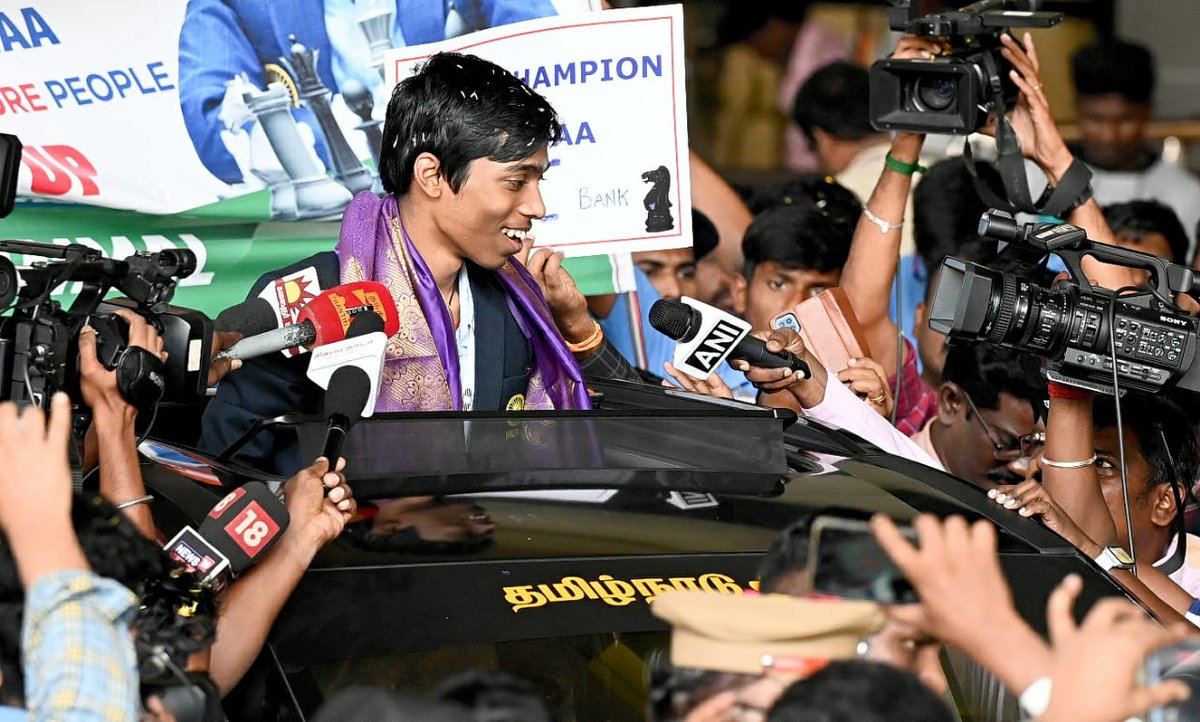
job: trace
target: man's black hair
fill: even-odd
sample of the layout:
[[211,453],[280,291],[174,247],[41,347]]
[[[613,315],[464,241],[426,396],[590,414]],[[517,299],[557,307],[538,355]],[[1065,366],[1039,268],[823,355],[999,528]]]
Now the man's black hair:
[[792,118],[810,141],[814,142],[814,130],[819,129],[838,139],[856,142],[878,133],[871,125],[869,118],[869,76],[867,70],[853,63],[838,61],[818,69],[803,85],[798,92],[792,110]]
[[[161,576],[168,560],[158,545],[142,536],[125,516],[101,496],[89,493],[76,493],[73,498],[71,513],[73,526],[84,555],[95,574],[113,579],[140,596],[146,580]],[[20,703],[23,698],[23,674],[21,668],[21,627],[24,615],[25,594],[7,538],[0,535],[0,674],[0,698],[7,703]]]
[[561,138],[562,130],[557,113],[544,98],[504,68],[472,55],[441,52],[431,57],[416,74],[400,82],[393,91],[387,110],[382,140],[380,176],[385,191],[398,196],[406,193],[413,178],[415,160],[421,153],[429,152],[440,160],[442,175],[456,193],[466,180],[470,163],[480,158],[506,163],[523,159]]
[[[959,249],[966,242],[980,238],[978,231],[980,219],[988,207],[979,194],[963,158],[950,158],[932,165],[913,190],[913,235],[917,253],[930,272],[947,256],[959,256]],[[1004,193],[999,173],[990,164],[976,163],[976,171],[983,182],[1003,197]],[[990,240],[992,248],[996,248],[996,241]]]
[[832,177],[822,173],[804,173],[792,177],[785,181],[767,186],[753,189],[745,200],[752,214],[757,215],[767,209],[779,205],[814,205],[833,220],[849,226],[852,232],[862,214],[862,204],[852,191],[839,183]]
[[1156,79],[1154,59],[1149,49],[1144,46],[1115,39],[1108,39],[1095,42],[1081,48],[1071,58],[1072,76],[1077,94],[1082,97],[1116,94],[1131,102],[1140,103],[1149,103],[1153,95]]
[[745,263],[745,276],[752,279],[755,266],[765,261],[774,261],[787,268],[826,272],[841,269],[847,259],[853,234],[853,227],[834,220],[811,202],[802,202],[795,205],[780,205],[769,208],[756,216],[745,233],[742,246]]
[[[1152,471],[1151,479],[1140,496],[1144,498],[1159,486],[1172,483],[1180,484],[1186,493],[1200,470],[1200,443],[1187,415],[1179,404],[1164,395],[1130,391],[1121,400],[1122,420],[1125,428],[1136,436],[1142,451]],[[1096,430],[1116,427],[1116,409],[1112,396],[1098,396],[1094,403],[1093,419]]]
[[1006,392],[1018,399],[1030,402],[1036,412],[1044,407],[1045,383],[1040,374],[1041,361],[1032,355],[984,343],[967,341],[956,341],[949,348],[942,372],[942,381],[955,383],[967,393],[978,409],[999,409],[1001,392]]
[[1172,208],[1155,200],[1135,200],[1113,204],[1104,207],[1103,211],[1106,219],[1113,232],[1119,234],[1124,232],[1139,240],[1144,234],[1154,232],[1161,233],[1167,240],[1172,256],[1169,260],[1185,265],[1189,263],[1187,256],[1189,240],[1178,216]]
[[472,712],[466,719],[478,722],[550,722],[551,716],[543,703],[539,690],[531,683],[506,672],[495,670],[472,670],[449,677],[440,683],[434,695],[437,699],[462,705]]
[[757,0],[753,3],[729,4],[717,25],[717,47],[723,47],[743,41],[750,37],[773,19],[795,24],[803,23],[810,4],[809,0]]
[[768,722],[950,722],[955,719],[946,703],[910,673],[881,663],[862,660],[834,661],[818,672],[791,685],[774,704],[767,717]]

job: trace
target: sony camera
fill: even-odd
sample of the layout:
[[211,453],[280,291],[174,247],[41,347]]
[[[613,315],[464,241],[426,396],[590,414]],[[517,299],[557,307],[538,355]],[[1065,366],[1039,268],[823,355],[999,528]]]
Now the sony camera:
[[910,0],[892,0],[889,18],[891,29],[914,35],[945,38],[951,47],[950,52],[930,59],[887,59],[876,62],[870,70],[870,114],[872,125],[878,130],[894,130],[924,133],[968,135],[985,125],[989,114],[998,108],[1006,110],[1014,106],[1018,92],[1008,75],[1010,66],[999,53],[1001,33],[1012,27],[1051,27],[1062,20],[1062,13],[1044,12],[1021,6],[1034,4],[1035,0],[1020,4],[1014,0],[982,0],[956,10],[917,17]]
[[[1048,359],[1047,376],[1054,381],[1112,394],[1117,387],[1155,393],[1172,386],[1200,392],[1200,365],[1197,361],[1198,320],[1179,308],[1172,299],[1172,293],[1200,294],[1200,279],[1194,270],[1148,254],[1090,241],[1084,230],[1071,224],[1037,223],[1018,225],[1009,213],[992,209],[982,216],[978,234],[1009,243],[1000,255],[1031,271],[1043,265],[1051,253],[1060,257],[1072,276],[1046,289],[1028,280],[1024,272],[1001,272],[950,257],[942,265],[930,314],[929,327],[951,339],[964,338],[1024,351]],[[1148,285],[1117,291],[1093,287],[1080,269],[1083,257],[1149,272]]]
[[[177,279],[190,275],[197,265],[193,252],[185,250],[165,250],[154,253],[139,252],[125,259],[107,259],[97,250],[78,244],[64,246],[20,241],[0,241],[0,252],[45,258],[19,270],[8,257],[0,256],[0,310],[8,313],[0,322],[0,399],[47,407],[54,392],[65,391],[78,401],[79,370],[78,334],[85,324],[95,329],[99,361],[117,373],[118,388],[130,403],[145,410],[162,399],[184,402],[201,398],[205,393],[212,340],[213,322],[198,311],[170,306]],[[127,324],[112,311],[128,307],[149,320],[161,334],[168,355],[167,362],[144,350],[127,347]],[[73,303],[66,310],[50,294],[63,283],[76,283],[79,290]],[[119,291],[125,298],[104,299],[109,290]]]

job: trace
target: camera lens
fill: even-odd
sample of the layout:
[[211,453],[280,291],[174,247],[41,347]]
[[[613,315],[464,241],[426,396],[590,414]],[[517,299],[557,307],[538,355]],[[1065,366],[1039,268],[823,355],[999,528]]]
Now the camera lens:
[[953,258],[947,258],[941,270],[930,316],[930,328],[951,337],[976,340],[1052,358],[1060,352],[1070,331],[1076,302],[1075,288],[1069,286],[1053,289],[1044,289],[1011,273],[1004,273]]
[[941,112],[949,109],[953,106],[957,93],[957,84],[954,78],[941,75],[927,75],[917,78],[914,87],[915,102],[920,110],[932,112]]

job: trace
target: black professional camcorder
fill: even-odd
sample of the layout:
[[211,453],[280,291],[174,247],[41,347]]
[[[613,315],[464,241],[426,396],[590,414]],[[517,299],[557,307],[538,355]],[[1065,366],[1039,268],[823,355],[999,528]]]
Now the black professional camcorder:
[[990,113],[998,109],[1002,114],[1014,106],[1018,92],[1008,75],[1011,66],[999,55],[1001,33],[1012,27],[1051,27],[1062,20],[1062,13],[1033,11],[1036,0],[981,0],[957,10],[917,17],[910,0],[892,0],[889,18],[891,29],[915,35],[947,38],[951,51],[931,59],[887,59],[876,62],[870,70],[870,113],[872,125],[879,130],[894,130],[927,133],[967,135],[984,126]]
[[[197,400],[205,395],[213,334],[213,322],[198,311],[170,306],[177,280],[193,273],[197,257],[189,250],[166,250],[153,253],[140,252],[121,260],[105,258],[99,251],[76,243],[64,246],[22,241],[0,241],[0,252],[42,259],[18,270],[8,256],[0,256],[0,336],[0,399],[47,408],[53,392],[66,391],[78,403],[79,357],[77,339],[83,325],[95,329],[99,361],[117,373],[118,388],[131,404],[145,410],[162,399],[184,402]],[[0,218],[12,211],[22,145],[15,136],[0,133]],[[161,334],[169,358],[166,363],[146,350],[128,347],[127,323],[112,311],[126,307],[148,319]],[[78,294],[68,310],[50,296],[63,283],[77,283]],[[108,291],[117,290],[126,297],[104,300]]]
[[[76,244],[64,246],[20,241],[0,241],[0,252],[45,258],[19,271],[8,258],[0,256],[0,311],[12,312],[0,321],[0,399],[46,407],[54,391],[66,391],[78,402],[79,356],[77,338],[85,323],[95,329],[99,359],[107,368],[116,370],[119,389],[129,402],[145,410],[163,398],[176,401],[196,400],[205,394],[212,339],[212,322],[200,312],[169,305],[177,281],[195,270],[196,258],[190,250],[166,250],[153,253],[139,252],[125,259],[108,259],[95,249]],[[127,346],[127,324],[111,311],[124,307],[134,310],[155,326],[162,336],[168,356],[166,363],[147,351]],[[55,288],[70,281],[79,284],[79,292],[68,310],[50,296]],[[103,299],[113,289],[123,293],[125,298]]]
[[[1200,276],[1194,270],[1148,254],[1090,241],[1082,228],[1064,223],[1017,224],[1009,213],[992,209],[982,216],[978,234],[1009,243],[1000,255],[1031,271],[1043,266],[1051,253],[1061,258],[1071,275],[1070,280],[1060,280],[1051,288],[1043,288],[1027,280],[1025,272],[1001,272],[954,258],[947,258],[942,265],[930,316],[930,328],[953,339],[966,338],[1024,351],[1048,359],[1047,375],[1051,380],[1106,393],[1125,387],[1153,393],[1174,387],[1200,392],[1200,365],[1197,361],[1198,320],[1180,309],[1171,298],[1174,293],[1200,294]],[[1093,287],[1081,270],[1082,258],[1089,256],[1106,263],[1149,271],[1148,285],[1114,291]]]

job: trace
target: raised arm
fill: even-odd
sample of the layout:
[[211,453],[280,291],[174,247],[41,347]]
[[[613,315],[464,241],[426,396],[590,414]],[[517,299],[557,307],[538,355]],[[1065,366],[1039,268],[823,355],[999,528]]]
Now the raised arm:
[[[1027,32],[1023,39],[1024,48],[1014,39],[1006,35],[1002,36],[1003,47],[1000,54],[1014,66],[1009,75],[1020,91],[1020,97],[1011,121],[1021,143],[1022,152],[1042,169],[1051,185],[1057,185],[1075,160],[1053,119],[1040,76],[1040,65],[1032,36]],[[1086,230],[1090,240],[1115,246],[1115,238],[1095,198],[1090,199],[1069,213],[1067,221]],[[1111,289],[1140,284],[1138,273],[1132,269],[1103,263],[1087,257],[1083,264],[1083,272],[1097,285]]]

